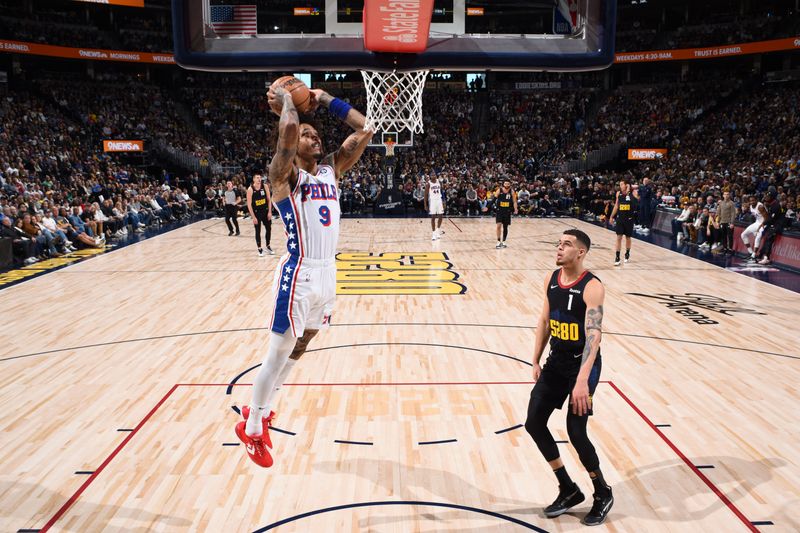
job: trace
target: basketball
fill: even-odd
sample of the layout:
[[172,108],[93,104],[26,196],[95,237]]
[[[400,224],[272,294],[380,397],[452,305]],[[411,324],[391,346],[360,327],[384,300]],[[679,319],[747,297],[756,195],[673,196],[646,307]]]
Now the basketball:
[[[288,91],[292,96],[293,102],[298,112],[303,113],[308,111],[310,102],[310,91],[304,82],[293,76],[283,76],[272,83],[270,87],[273,91],[279,87]],[[281,109],[271,106],[273,112],[280,115]]]

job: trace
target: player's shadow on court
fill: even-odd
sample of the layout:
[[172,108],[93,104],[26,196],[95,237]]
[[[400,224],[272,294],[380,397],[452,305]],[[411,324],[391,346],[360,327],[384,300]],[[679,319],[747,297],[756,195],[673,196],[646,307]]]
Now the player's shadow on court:
[[[689,522],[701,520],[719,511],[728,512],[726,506],[684,462],[677,458],[635,468],[623,473],[624,480],[613,485],[616,503],[608,518],[610,522],[623,517],[649,519],[659,516],[671,522]],[[348,468],[348,461],[319,463],[314,466],[315,470],[330,474],[352,473],[381,486],[389,493],[395,493],[398,499],[414,501],[427,500],[415,487],[439,497],[439,501],[450,502],[454,495],[465,495],[471,501],[492,502],[491,511],[512,516],[547,530],[542,508],[551,502],[500,498],[471,484],[456,474],[435,469],[405,465],[390,461],[358,459],[358,468]],[[726,456],[694,457],[694,465],[715,465],[714,469],[701,470],[734,505],[741,497],[736,494],[750,494],[759,486],[774,478],[772,471],[787,464],[784,459],[774,458],[752,461]],[[448,521],[463,522],[470,519],[469,514],[458,510],[427,510],[417,515],[446,529]],[[575,477],[587,497],[587,501],[557,520],[579,520],[591,508],[591,486],[587,479]],[[404,522],[408,520],[408,513],[365,519],[360,522],[361,529],[366,531],[381,524]],[[642,504],[625,503],[631,495],[645,494],[660,486],[664,487],[665,493],[660,496],[656,493],[647,498],[647,513],[637,513]],[[435,483],[418,482],[412,486],[405,482],[397,492],[394,486],[395,476],[375,476],[375,472],[393,472],[405,469],[404,480],[436,480]],[[688,486],[694,487],[694,492],[679,500],[674,492],[666,496],[669,486],[676,482],[683,492]],[[459,533],[492,531],[484,525],[473,530],[459,527]],[[708,501],[697,496],[713,496],[712,502],[699,509],[698,502]],[[470,518],[477,520],[487,518],[477,514]],[[501,522],[497,528],[508,527],[509,522]],[[749,520],[758,520],[766,517],[748,516]],[[694,478],[694,484],[687,483],[687,478]],[[454,503],[469,505],[467,501]]]
[[[143,533],[165,527],[169,529],[180,528],[187,530],[192,524],[191,520],[147,511],[142,509],[95,503],[84,492],[77,501],[53,526],[60,531],[83,533],[89,531],[112,530],[124,531],[128,533]],[[29,502],[33,497],[43,502],[42,510],[34,510],[30,505],[21,505],[14,507],[6,507],[3,512],[3,522],[11,527],[8,531],[16,531],[20,529],[41,528],[70,497],[74,489],[67,489],[63,492],[55,492],[38,485],[5,480],[0,483],[0,493],[5,501]],[[90,523],[83,521],[88,517],[92,517]],[[82,518],[76,524],[76,516]],[[40,517],[34,521],[33,516]]]
[[[649,508],[660,516],[669,521],[686,522],[701,520],[720,510],[725,510],[726,504],[679,458],[638,467],[625,472],[625,480],[613,486],[617,509],[622,508],[625,494],[641,494],[649,492],[654,495],[648,499]],[[744,497],[751,497],[757,487],[773,479],[773,470],[785,466],[786,460],[779,458],[767,458],[760,460],[749,461],[741,458],[726,456],[690,457],[695,466],[713,465],[715,468],[706,468],[699,470],[734,504]],[[636,509],[641,509],[640,505],[625,506],[625,515],[636,518]],[[700,503],[709,500],[696,498],[701,495],[712,496],[711,503],[701,507]],[[685,495],[684,499],[679,499],[679,495],[686,491],[688,487],[693,487],[693,493]],[[745,513],[749,520],[760,520],[766,517],[749,516]],[[680,486],[680,491],[670,491],[669,486]],[[640,517],[652,519],[653,514]],[[653,487],[663,487],[663,489],[653,491]],[[613,519],[614,509],[608,519]],[[693,483],[686,482],[693,477]]]
[[[429,501],[434,496],[433,501],[450,502],[467,506],[471,502],[492,502],[492,506],[489,510],[521,519],[517,514],[541,514],[541,507],[533,508],[533,502],[499,497],[470,483],[454,473],[436,469],[409,465],[387,460],[356,459],[349,461],[315,463],[314,470],[329,474],[352,474],[363,478],[370,483],[382,486],[386,493],[394,494],[397,499],[407,501]],[[462,523],[467,519],[486,520],[488,516],[459,510],[437,510],[433,511],[429,509],[418,515],[446,527],[447,521],[456,520]],[[408,513],[399,515],[365,519],[360,524],[360,530],[369,531],[371,526],[382,524],[408,521]],[[458,533],[481,532],[492,531],[485,526],[474,529],[465,529],[459,526]],[[393,483],[399,471],[403,471],[402,480],[399,491]],[[511,523],[503,521],[496,526],[508,528]],[[455,496],[465,497],[468,501],[452,501]],[[385,474],[375,476],[379,472]]]

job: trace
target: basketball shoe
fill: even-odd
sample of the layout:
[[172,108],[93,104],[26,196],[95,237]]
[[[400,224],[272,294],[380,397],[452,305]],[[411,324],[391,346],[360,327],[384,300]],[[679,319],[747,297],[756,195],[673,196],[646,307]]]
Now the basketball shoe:
[[583,525],[594,526],[602,524],[605,520],[614,502],[613,495],[610,488],[607,495],[603,496],[594,495],[594,504],[589,512],[582,520]]
[[[269,415],[265,417],[262,417],[262,422],[264,430],[262,437],[265,442],[270,450],[273,447],[269,433],[268,429],[272,424],[276,415],[275,411],[270,411]],[[245,421],[248,420],[251,410],[249,406],[246,405],[242,407],[241,413]]]
[[245,420],[238,423],[235,429],[236,435],[245,446],[247,453],[251,460],[261,467],[268,468],[272,466],[274,462],[269,450],[273,446],[270,439],[268,429],[274,419],[275,413],[271,411],[268,417],[262,417],[262,421],[263,427],[261,436],[249,436],[246,432],[246,423],[250,414],[250,410],[249,406],[243,406],[242,410],[242,414]]
[[549,518],[554,518],[563,514],[571,508],[579,504],[585,500],[585,496],[580,490],[576,483],[571,488],[564,490],[560,490],[558,495],[555,501],[544,509],[545,516]]
[[245,445],[247,454],[253,462],[262,467],[267,468],[273,466],[273,459],[261,437],[251,437],[246,434],[246,421],[240,421],[235,428],[236,434],[240,441]]

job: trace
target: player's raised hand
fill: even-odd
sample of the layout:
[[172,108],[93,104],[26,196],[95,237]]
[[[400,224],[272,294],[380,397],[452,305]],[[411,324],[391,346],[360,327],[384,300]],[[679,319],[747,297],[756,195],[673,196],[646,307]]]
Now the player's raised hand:
[[268,103],[271,108],[277,112],[281,112],[283,105],[283,98],[290,93],[285,89],[281,87],[273,88],[271,85],[267,92]]
[[328,102],[331,98],[328,93],[321,89],[310,89],[309,112],[315,112],[319,105],[325,103],[326,98]]

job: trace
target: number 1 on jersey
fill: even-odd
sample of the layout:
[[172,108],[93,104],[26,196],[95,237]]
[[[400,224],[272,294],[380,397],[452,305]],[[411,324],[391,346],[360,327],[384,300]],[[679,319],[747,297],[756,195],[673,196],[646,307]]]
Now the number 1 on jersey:
[[320,220],[323,226],[330,226],[331,222],[330,209],[326,206],[322,205],[319,209],[319,213],[321,217]]
[[572,303],[574,294],[569,294],[568,301],[567,310],[570,311],[571,311]]

